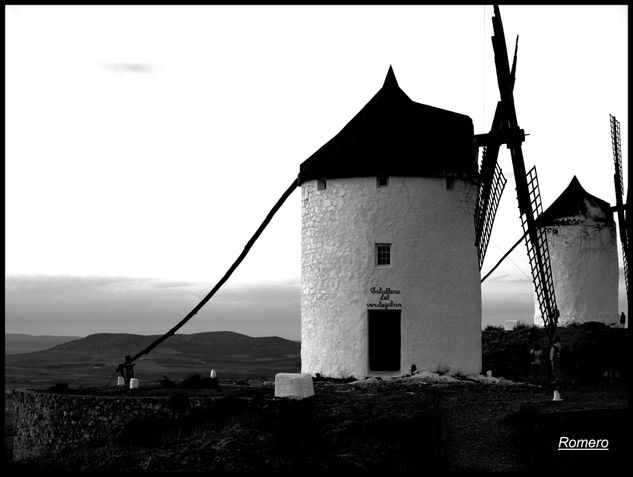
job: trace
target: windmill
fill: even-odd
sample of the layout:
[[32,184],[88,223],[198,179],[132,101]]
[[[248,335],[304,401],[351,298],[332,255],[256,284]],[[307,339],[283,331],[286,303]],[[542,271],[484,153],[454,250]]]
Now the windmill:
[[[471,168],[451,170],[441,163],[439,172],[446,173],[446,190],[454,190],[455,177],[479,175],[480,181],[475,210],[475,232],[478,257],[473,256],[474,277],[478,276],[476,258],[481,271],[500,197],[507,182],[497,162],[500,146],[506,144],[511,153],[521,220],[527,247],[536,291],[550,340],[555,332],[557,321],[552,275],[545,233],[536,227],[536,217],[543,212],[535,168],[526,173],[521,144],[525,139],[525,132],[518,126],[513,95],[515,78],[517,41],[513,63],[510,69],[499,8],[495,6],[493,20],[494,34],[492,38],[500,95],[490,132],[474,136],[475,146],[484,149],[480,170],[476,172],[476,164]],[[383,159],[385,149],[375,148],[374,138],[394,137],[398,140],[403,132],[411,132],[413,124],[425,126],[415,130],[419,141],[419,131],[451,131],[450,138],[435,134],[434,139],[445,153],[446,145],[459,146],[459,157],[467,158],[462,162],[470,164],[472,158],[472,121],[465,116],[412,102],[399,88],[391,68],[382,89],[366,107],[377,114],[359,114],[339,133],[342,137],[357,130],[357,123],[370,123],[362,136],[367,142],[361,143],[353,139],[345,143],[365,148],[357,156],[360,165],[367,169],[366,152],[379,153],[377,163],[386,163]],[[331,161],[324,161],[328,167],[333,164],[340,165],[338,154],[345,149],[336,147],[337,141],[327,143],[302,165],[302,174],[292,182],[248,243],[242,253],[212,290],[178,324],[134,356],[127,356],[117,369],[128,380],[133,362],[153,349],[179,329],[199,311],[232,274],[285,200],[304,182],[313,181],[316,190],[329,190],[319,167],[312,168],[320,173],[306,176],[305,172],[325,150],[334,150]],[[376,241],[376,266],[384,264],[381,249],[390,250],[389,238]],[[369,293],[379,293],[392,303],[390,293],[401,294],[399,289],[371,287]],[[480,314],[472,329],[473,343],[480,343]],[[385,129],[391,135],[379,135],[368,133],[377,130],[374,123],[382,124],[387,118]],[[403,119],[403,127],[394,127],[389,112],[403,113],[395,116]],[[415,146],[396,149],[402,154],[422,150],[416,142]],[[384,186],[388,183],[379,171],[375,188]],[[409,171],[411,177],[423,177],[430,171]],[[338,169],[336,178],[357,177],[347,171],[342,175]],[[403,176],[402,171],[394,169],[384,176]],[[469,287],[479,291],[478,283],[467,280]],[[394,336],[400,339],[400,326],[394,326]],[[461,248],[474,254],[470,242]],[[480,356],[480,350],[474,344],[469,350]],[[466,216],[468,231],[472,233],[470,216]],[[411,117],[418,118],[422,123],[408,121]],[[452,238],[468,236],[466,234],[452,234]],[[378,304],[373,302],[368,305],[382,306],[381,297]],[[466,141],[455,141],[456,137],[466,138]],[[468,277],[459,269],[461,279]],[[373,176],[377,173],[373,168],[369,176]],[[331,206],[332,200],[322,202]],[[353,302],[366,304],[360,299]],[[435,169],[430,176],[438,175]],[[434,161],[426,161],[433,167]],[[364,170],[364,178],[369,173]]]
[[478,200],[475,214],[476,234],[476,246],[478,246],[480,269],[483,263],[496,211],[506,180],[497,161],[500,147],[504,144],[510,150],[516,187],[520,217],[524,234],[515,246],[525,238],[533,281],[539,305],[549,340],[553,339],[556,329],[558,317],[549,253],[544,230],[536,226],[537,217],[543,212],[537,176],[535,166],[526,173],[521,145],[525,138],[525,134],[518,124],[513,95],[515,79],[518,44],[518,35],[516,40],[513,62],[510,69],[503,26],[498,5],[494,5],[494,15],[492,19],[494,32],[492,39],[500,100],[497,105],[490,132],[475,136],[476,146],[483,149],[480,171],[480,184]]
[[[621,245],[627,301],[630,307],[631,299],[629,270],[630,254],[630,225],[627,220],[630,206],[630,194],[627,194],[627,205],[624,204],[624,192],[622,168],[621,140],[620,135],[620,125],[618,120],[612,115],[610,115],[610,124],[614,165],[615,170],[614,177],[614,183],[616,202],[616,206],[612,208],[617,217],[618,226]],[[630,316],[630,309],[628,311]]]

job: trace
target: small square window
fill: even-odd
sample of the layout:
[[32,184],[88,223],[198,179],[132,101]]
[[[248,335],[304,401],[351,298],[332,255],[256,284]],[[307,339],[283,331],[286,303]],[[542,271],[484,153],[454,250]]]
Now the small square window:
[[387,176],[378,176],[377,179],[377,187],[384,187],[388,186],[389,181],[389,177]]
[[321,179],[317,180],[317,190],[325,190],[327,185],[325,179]]
[[383,266],[391,264],[391,243],[380,243],[375,245],[376,266]]

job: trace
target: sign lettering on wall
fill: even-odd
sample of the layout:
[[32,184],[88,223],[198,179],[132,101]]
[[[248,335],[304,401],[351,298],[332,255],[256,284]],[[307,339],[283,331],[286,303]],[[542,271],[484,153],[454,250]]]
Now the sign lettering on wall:
[[387,288],[379,287],[371,287],[369,291],[376,296],[377,302],[373,302],[367,303],[367,308],[400,308],[402,307],[401,303],[396,303],[392,297],[392,295],[400,295],[400,290],[392,289],[388,287]]

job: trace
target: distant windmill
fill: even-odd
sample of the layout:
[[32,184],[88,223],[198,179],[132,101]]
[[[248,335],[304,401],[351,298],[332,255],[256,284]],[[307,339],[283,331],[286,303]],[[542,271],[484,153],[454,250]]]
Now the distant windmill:
[[492,39],[498,83],[501,98],[497,105],[490,133],[475,136],[477,147],[483,148],[482,161],[480,169],[480,188],[475,216],[476,232],[476,244],[478,248],[480,269],[483,263],[496,211],[506,180],[497,162],[500,145],[506,144],[511,153],[520,216],[524,233],[517,245],[525,238],[534,286],[549,339],[553,339],[557,324],[558,316],[549,254],[545,232],[536,226],[536,219],[542,212],[542,207],[536,171],[534,167],[526,174],[521,144],[525,139],[525,132],[518,126],[513,94],[515,79],[518,41],[517,37],[513,62],[510,69],[503,27],[498,5],[494,5],[494,15],[492,19],[494,32]]
[[[575,175],[569,184],[556,200],[537,219],[538,227],[545,230],[549,249],[558,307],[560,314],[558,325],[567,325],[572,323],[599,322],[610,324],[618,319],[618,268],[616,226],[610,204],[585,190]],[[543,325],[539,309],[535,307],[534,324]]]
[[627,303],[631,303],[630,279],[629,275],[630,249],[630,230],[629,217],[628,213],[630,209],[630,194],[627,194],[627,203],[625,207],[624,202],[624,192],[622,168],[621,140],[620,135],[620,124],[614,116],[610,115],[610,122],[613,154],[615,171],[614,176],[614,185],[615,189],[616,205],[613,210],[617,215],[617,219],[619,231],[624,269],[624,274],[627,297]]

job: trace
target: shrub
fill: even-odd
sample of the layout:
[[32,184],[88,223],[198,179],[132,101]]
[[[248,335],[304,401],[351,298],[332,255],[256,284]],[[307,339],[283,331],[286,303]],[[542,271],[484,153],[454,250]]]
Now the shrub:
[[161,387],[168,388],[174,388],[176,387],[176,383],[166,376],[163,376],[162,378],[158,380],[158,381],[161,386]]
[[[557,333],[560,337],[562,345],[561,356],[561,371],[563,378],[584,382],[595,382],[603,378],[604,371],[618,372],[624,377],[625,373],[626,335],[625,330],[610,328],[602,323],[593,322],[558,328]],[[482,331],[482,367],[484,372],[491,369],[495,376],[520,379],[529,376],[531,358],[529,351],[533,344],[539,343],[543,351],[542,358],[542,371],[549,372],[549,345],[545,329],[528,326],[524,328],[503,333],[494,328]]]
[[185,389],[201,389],[218,388],[218,382],[217,378],[204,377],[198,373],[191,374],[180,383],[178,387]]
[[538,329],[538,328],[535,324],[531,323],[519,322],[514,329],[516,330],[529,329]]
[[49,392],[60,393],[64,393],[69,391],[69,384],[66,382],[56,382],[54,385],[49,388],[48,389]]

